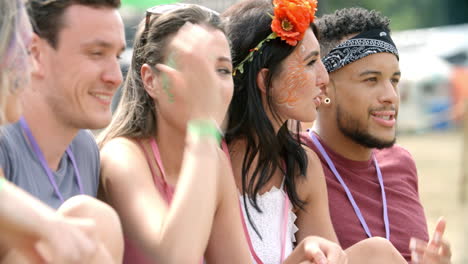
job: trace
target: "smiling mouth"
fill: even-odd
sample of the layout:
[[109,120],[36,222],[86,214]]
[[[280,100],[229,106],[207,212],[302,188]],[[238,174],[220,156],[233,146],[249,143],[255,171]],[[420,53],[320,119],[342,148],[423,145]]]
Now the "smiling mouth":
[[396,111],[391,110],[389,111],[377,111],[371,112],[371,115],[374,121],[378,123],[379,125],[390,128],[395,126],[396,120]]
[[108,95],[98,94],[92,93],[91,95],[99,99],[107,101],[112,99],[112,96]]
[[385,120],[389,121],[395,119],[395,115],[384,115],[372,114],[372,116]]

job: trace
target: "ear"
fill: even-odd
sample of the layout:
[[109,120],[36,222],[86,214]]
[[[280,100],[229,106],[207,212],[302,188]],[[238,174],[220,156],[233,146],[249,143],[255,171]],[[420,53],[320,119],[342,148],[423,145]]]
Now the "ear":
[[266,94],[266,79],[268,75],[269,70],[266,68],[262,68],[257,74],[257,80],[256,78],[257,85],[260,90],[263,94]]
[[336,88],[335,87],[335,82],[331,75],[330,74],[329,81],[327,84],[320,87],[321,92],[324,97],[333,97],[335,92],[334,92]]
[[43,78],[45,74],[45,66],[46,62],[45,60],[47,56],[45,54],[45,49],[48,47],[45,45],[49,45],[46,40],[41,39],[37,34],[33,33],[30,50],[30,54],[33,66],[32,68],[31,75],[34,77],[39,78]]
[[328,100],[330,100],[331,104],[330,103],[326,104],[323,104],[319,107],[327,107],[331,105],[332,105],[335,100],[335,83],[333,79],[331,77],[330,80],[327,84],[320,87],[321,93],[321,98],[322,102],[325,102],[326,98]]
[[155,99],[157,98],[159,94],[160,88],[159,82],[157,80],[157,74],[156,74],[151,66],[145,63],[141,68],[140,72],[145,91],[154,99]]

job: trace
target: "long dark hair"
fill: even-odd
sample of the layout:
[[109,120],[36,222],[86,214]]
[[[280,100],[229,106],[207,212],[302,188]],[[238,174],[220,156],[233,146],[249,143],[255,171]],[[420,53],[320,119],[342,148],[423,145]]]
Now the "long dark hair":
[[[297,121],[292,133],[287,121],[281,121],[272,101],[271,90],[271,84],[274,76],[282,70],[282,63],[296,48],[277,38],[263,44],[260,50],[256,51],[252,61],[243,64],[243,73],[237,72],[234,77],[234,93],[228,113],[228,128],[226,134],[226,139],[229,144],[237,139],[244,139],[247,144],[246,153],[243,159],[242,168],[242,192],[244,196],[244,207],[246,203],[245,194],[249,196],[248,200],[257,211],[261,212],[256,199],[258,193],[272,178],[274,173],[278,168],[285,176],[285,188],[288,196],[294,207],[304,208],[305,202],[299,198],[296,188],[297,181],[306,174],[308,159],[299,139],[300,126]],[[267,0],[247,0],[242,1],[228,9],[222,16],[226,21],[226,30],[232,46],[232,53],[234,68],[249,54],[250,50],[272,33],[271,26],[273,10],[273,4]],[[277,135],[263,105],[261,93],[257,85],[257,76],[262,68],[267,68],[266,87],[267,105],[276,122],[284,122]],[[249,180],[248,174],[256,156],[258,161]],[[316,27],[312,24],[311,26],[316,36]],[[248,210],[246,210],[248,219],[252,223]],[[258,235],[257,229],[253,226]]]

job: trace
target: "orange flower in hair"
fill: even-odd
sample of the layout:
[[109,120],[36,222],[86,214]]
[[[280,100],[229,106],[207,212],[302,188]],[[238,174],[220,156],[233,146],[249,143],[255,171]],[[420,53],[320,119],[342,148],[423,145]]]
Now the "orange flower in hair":
[[315,12],[317,9],[317,0],[274,0],[274,15],[271,27],[272,31],[279,37],[290,45],[292,46],[296,46],[298,42],[303,38],[306,31],[314,20]]
[[237,72],[243,73],[244,69],[244,63],[253,61],[253,55],[260,50],[263,44],[279,37],[288,44],[292,46],[296,46],[298,42],[302,40],[306,31],[314,20],[317,7],[317,0],[273,0],[274,10],[274,15],[270,16],[273,18],[271,25],[272,33],[250,50],[246,58],[239,63],[234,69],[233,74],[235,76]]

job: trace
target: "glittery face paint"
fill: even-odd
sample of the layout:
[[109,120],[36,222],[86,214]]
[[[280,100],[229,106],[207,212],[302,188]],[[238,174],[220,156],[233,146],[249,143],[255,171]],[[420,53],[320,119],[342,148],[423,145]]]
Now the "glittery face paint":
[[[174,98],[174,94],[171,92],[170,81],[166,73],[162,72],[161,75],[162,81],[162,85],[163,89],[167,95],[169,99],[169,102],[172,103],[175,101]],[[170,67],[174,69],[177,69],[177,65],[175,60],[174,58],[174,54],[171,52],[168,56],[166,65],[167,64]]]
[[285,79],[285,87],[281,89],[278,97],[275,102],[280,105],[284,105],[290,108],[295,107],[300,99],[298,92],[298,88],[306,86],[309,81],[310,83],[310,76],[306,72],[306,62],[304,62],[304,57],[307,55],[305,47],[302,45],[291,54],[292,58],[283,66],[288,72]]
[[323,64],[320,59],[320,49],[319,44],[312,30],[308,29],[305,34],[304,38],[287,58],[283,60],[281,71],[274,76],[272,84],[271,96],[276,112],[281,118],[280,122],[291,119],[303,122],[311,122],[315,120],[317,112],[317,108],[320,104],[321,88],[325,86],[328,82],[328,75]]

